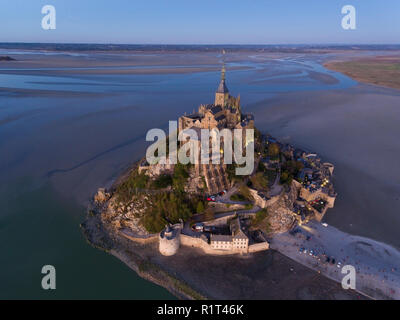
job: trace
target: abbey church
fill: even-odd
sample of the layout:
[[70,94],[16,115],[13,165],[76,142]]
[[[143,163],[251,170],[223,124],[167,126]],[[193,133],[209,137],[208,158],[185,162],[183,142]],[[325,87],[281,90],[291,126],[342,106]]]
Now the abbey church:
[[[231,96],[225,82],[225,67],[223,66],[221,74],[221,79],[215,95],[215,99],[214,104],[200,105],[197,112],[189,115],[184,115],[179,118],[178,126],[179,132],[189,129],[193,129],[201,140],[201,129],[208,129],[210,130],[215,128],[219,130],[226,129],[254,129],[254,117],[250,114],[243,114],[241,111],[240,100],[240,96],[236,97]],[[209,193],[216,193],[225,189],[229,189],[229,180],[226,173],[226,165],[223,163],[221,154],[221,163],[217,164],[195,164],[195,170],[196,176],[203,177]]]
[[225,82],[225,67],[222,67],[221,80],[215,95],[215,100],[214,104],[200,105],[198,112],[190,115],[184,115],[179,118],[179,131],[180,131],[190,128],[211,129],[216,128],[220,130],[224,128],[232,129],[239,128],[243,129],[248,128],[253,128],[254,122],[254,117],[249,114],[241,114],[240,96],[236,97],[231,96]]

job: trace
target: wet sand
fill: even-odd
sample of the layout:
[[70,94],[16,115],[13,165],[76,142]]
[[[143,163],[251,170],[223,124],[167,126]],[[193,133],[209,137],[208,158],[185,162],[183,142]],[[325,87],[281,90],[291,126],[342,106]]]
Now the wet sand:
[[[384,244],[364,237],[354,236],[344,233],[333,227],[329,226],[325,227],[316,222],[311,222],[306,225],[297,228],[298,233],[294,235],[287,233],[280,234],[274,237],[271,243],[271,248],[278,250],[282,253],[294,260],[312,269],[320,272],[327,277],[340,283],[345,275],[341,273],[343,266],[349,265],[354,267],[355,271],[355,289],[360,292],[374,299],[395,299],[400,300],[400,252],[394,248]],[[323,252],[331,259],[335,258],[335,263],[327,262]],[[310,250],[314,251],[320,259],[309,255]],[[307,253],[300,253],[300,248],[307,248]],[[310,237],[307,241],[307,236]]]
[[162,256],[158,250],[158,243],[140,244],[127,239],[112,231],[106,226],[99,224],[99,214],[89,216],[83,225],[83,229],[92,245],[103,248],[126,264],[143,278],[163,286],[176,296],[183,299],[254,300],[361,300],[365,301],[366,297],[352,290],[345,290],[336,282],[286,257],[282,254],[274,250],[270,250],[249,255],[214,256],[206,254],[200,249],[181,246],[176,254],[170,257]]
[[[215,299],[274,300],[348,300],[365,299],[365,297],[351,290],[343,290],[339,284],[296,262],[286,257],[273,249],[248,256],[212,256],[204,254],[198,249],[182,247],[175,257],[164,257],[156,253],[151,260],[162,265],[171,272],[175,272],[194,288],[202,292],[206,292],[208,297]],[[195,265],[192,261],[198,261]]]
[[[219,71],[221,67],[221,55],[214,53],[206,54],[208,53],[147,53],[143,54],[133,53],[101,53],[92,52],[79,55],[80,56],[62,55],[47,56],[44,60],[42,55],[23,54],[13,55],[16,61],[0,61],[0,74],[13,74],[58,76],[79,75],[96,75],[101,74],[106,75],[153,74],[175,74],[214,71]],[[242,59],[247,56],[240,54],[233,54],[226,60],[232,62],[243,60]],[[229,69],[234,70],[246,69],[245,67],[237,66],[233,66]]]

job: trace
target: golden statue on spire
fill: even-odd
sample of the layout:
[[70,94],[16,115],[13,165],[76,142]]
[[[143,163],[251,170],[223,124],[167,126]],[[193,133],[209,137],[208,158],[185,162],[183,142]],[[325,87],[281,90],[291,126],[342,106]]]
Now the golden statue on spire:
[[225,64],[225,51],[226,50],[222,49],[222,65],[221,76],[221,80],[225,80],[225,71],[226,73]]

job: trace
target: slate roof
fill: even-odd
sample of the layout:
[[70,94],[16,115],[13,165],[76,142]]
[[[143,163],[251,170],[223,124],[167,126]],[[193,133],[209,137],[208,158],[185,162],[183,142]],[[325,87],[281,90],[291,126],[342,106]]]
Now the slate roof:
[[238,239],[248,239],[248,238],[244,233],[241,228],[241,223],[239,218],[235,218],[231,223],[231,228],[233,236],[233,238]]
[[211,113],[215,115],[216,114],[222,111],[222,110],[221,106],[214,106],[210,108]]
[[229,91],[225,83],[225,80],[223,79],[221,79],[220,83],[217,90],[217,93],[228,93]]
[[192,119],[201,119],[201,115],[198,113],[192,113],[194,114],[184,115],[184,117]]
[[211,234],[211,239],[212,243],[214,241],[219,241],[232,242],[232,236],[228,235],[219,235]]

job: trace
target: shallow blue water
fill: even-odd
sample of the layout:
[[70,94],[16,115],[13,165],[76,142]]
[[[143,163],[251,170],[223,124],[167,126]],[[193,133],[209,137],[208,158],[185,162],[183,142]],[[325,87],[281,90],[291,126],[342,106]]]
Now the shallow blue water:
[[[202,72],[193,74],[125,75],[85,75],[84,80],[79,76],[55,76],[33,75],[9,74],[14,71],[65,71],[94,70],[145,69],[186,68],[199,67],[197,64],[188,66],[141,66],[74,68],[33,68],[11,69],[0,68],[0,72],[7,72],[8,74],[0,74],[0,87],[9,88],[44,90],[56,90],[80,92],[129,92],[133,90],[148,90],[148,84],[152,83],[151,90],[154,90],[154,84],[158,83],[160,87],[168,89],[175,88],[190,89],[191,81],[195,81],[198,86],[209,87],[219,76],[219,72]],[[268,93],[288,91],[321,90],[326,89],[326,84],[316,81],[307,82],[308,71],[318,72],[333,76],[338,81],[328,88],[333,89],[342,89],[354,85],[354,81],[344,75],[327,70],[319,64],[311,61],[304,62],[282,59],[273,63],[257,63],[253,62],[231,63],[226,66],[245,67],[245,70],[233,70],[229,72],[229,83],[233,90],[251,93],[262,91]],[[267,86],[259,83],[265,80],[286,79],[285,85],[271,83]],[[283,73],[279,75],[269,75],[273,71]],[[203,65],[204,69],[210,66]],[[290,81],[298,81],[291,84]]]

